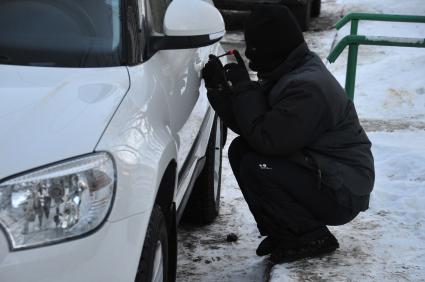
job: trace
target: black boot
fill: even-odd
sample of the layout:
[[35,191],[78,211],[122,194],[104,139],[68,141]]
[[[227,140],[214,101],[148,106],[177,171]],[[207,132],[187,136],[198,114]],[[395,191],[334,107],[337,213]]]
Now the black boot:
[[339,246],[337,239],[330,233],[316,239],[312,240],[302,244],[298,247],[292,248],[288,248],[284,246],[275,248],[271,253],[270,260],[274,263],[279,264],[277,263],[291,262],[302,259],[315,257],[334,252]]
[[276,244],[271,237],[270,238],[269,236],[264,239],[263,239],[257,248],[256,251],[257,256],[264,256],[269,254],[276,248]]

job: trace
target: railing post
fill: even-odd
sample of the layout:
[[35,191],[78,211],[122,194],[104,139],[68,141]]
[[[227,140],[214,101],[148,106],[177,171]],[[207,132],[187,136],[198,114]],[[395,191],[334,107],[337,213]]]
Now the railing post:
[[425,16],[409,15],[370,14],[368,13],[349,13],[334,25],[338,30],[350,22],[351,24],[351,28],[350,35],[345,37],[339,42],[335,46],[327,58],[330,63],[334,62],[347,46],[349,47],[345,86],[345,91],[348,98],[352,100],[354,99],[356,72],[358,52],[359,45],[391,46],[425,48],[425,38],[408,38],[394,37],[372,36],[357,36],[359,20],[379,21],[398,22],[421,23],[425,23]]
[[[358,49],[359,45],[357,44],[350,44],[349,47],[348,56],[347,67],[346,78],[345,89],[349,98],[349,99],[353,100],[354,98],[355,81],[356,75],[357,60],[358,54]],[[351,22],[351,28],[350,35],[357,35],[358,27],[359,20],[355,19],[354,18]]]

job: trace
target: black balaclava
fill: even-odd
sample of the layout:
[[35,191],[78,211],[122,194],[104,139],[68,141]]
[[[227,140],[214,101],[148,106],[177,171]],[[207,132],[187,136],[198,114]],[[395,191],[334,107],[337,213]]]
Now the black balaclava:
[[287,7],[280,5],[259,5],[254,8],[245,25],[246,56],[250,61],[249,66],[251,69],[260,73],[266,73],[270,72],[283,63],[292,51],[305,41],[301,30],[296,20]]

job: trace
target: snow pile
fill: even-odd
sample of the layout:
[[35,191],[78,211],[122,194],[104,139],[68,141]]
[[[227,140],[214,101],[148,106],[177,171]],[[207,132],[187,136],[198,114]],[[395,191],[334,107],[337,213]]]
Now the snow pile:
[[370,209],[347,225],[331,228],[340,242],[340,248],[334,254],[320,258],[306,260],[277,266],[273,268],[271,281],[416,281],[425,280],[425,167],[425,135],[424,131],[414,132],[405,132],[377,132],[368,134],[374,144],[373,150],[375,159],[376,171],[376,183],[372,198]]
[[[356,106],[360,117],[370,119],[400,119],[425,121],[425,86],[424,82],[425,72],[425,49],[400,47],[360,46],[359,51],[355,96]],[[425,2],[421,0],[402,1],[390,0],[361,1],[355,0],[340,0],[337,2],[343,5],[344,14],[353,11],[361,12],[421,14],[425,16]],[[358,34],[361,35],[418,38],[425,38],[425,24],[381,22],[360,21]],[[344,52],[334,64],[329,65],[329,69],[338,79],[343,86],[345,82],[345,73],[347,52]],[[344,36],[349,34],[350,25],[348,24],[339,31],[336,40],[340,40]]]

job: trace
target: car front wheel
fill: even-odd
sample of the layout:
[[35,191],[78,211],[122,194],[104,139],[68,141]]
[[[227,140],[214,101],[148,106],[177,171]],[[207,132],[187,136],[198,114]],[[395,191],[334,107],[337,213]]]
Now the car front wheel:
[[152,212],[146,235],[138,270],[135,281],[138,282],[166,282],[168,278],[168,234],[165,219],[160,207],[155,205]]

